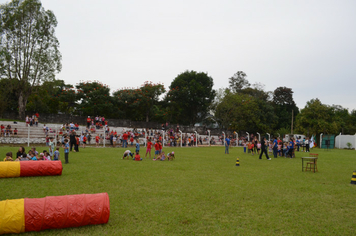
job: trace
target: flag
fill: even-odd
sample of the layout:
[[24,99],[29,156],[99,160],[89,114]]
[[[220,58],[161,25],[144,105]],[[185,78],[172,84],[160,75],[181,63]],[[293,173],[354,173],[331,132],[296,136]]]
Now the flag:
[[314,147],[314,136],[312,134],[312,136],[309,144],[311,149],[312,148]]

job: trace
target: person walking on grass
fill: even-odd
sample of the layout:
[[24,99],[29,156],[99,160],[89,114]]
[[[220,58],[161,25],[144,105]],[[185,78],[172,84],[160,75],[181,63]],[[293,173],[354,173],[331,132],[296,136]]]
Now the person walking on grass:
[[229,137],[226,137],[225,142],[225,154],[229,154],[229,151],[230,141]]
[[259,159],[263,159],[262,158],[263,153],[265,153],[267,160],[271,160],[268,155],[267,150],[267,145],[266,141],[267,142],[265,137],[263,137],[263,139],[261,143],[261,153],[259,157]]

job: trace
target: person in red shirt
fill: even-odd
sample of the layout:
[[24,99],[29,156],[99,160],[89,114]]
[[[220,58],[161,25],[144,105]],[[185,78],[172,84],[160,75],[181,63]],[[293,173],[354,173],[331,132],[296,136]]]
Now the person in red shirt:
[[96,147],[98,147],[100,138],[99,135],[96,135],[95,139],[96,141]]
[[74,149],[76,152],[79,152],[79,144],[80,142],[79,135],[78,135],[75,137],[76,141]]
[[87,119],[87,128],[89,128],[91,123],[91,119],[89,115]]
[[125,131],[124,134],[122,136],[123,141],[122,146],[124,148],[128,147],[127,146],[128,135]]
[[86,146],[87,137],[85,135],[83,138],[83,148],[87,147]]
[[158,141],[159,140],[157,140],[154,146],[155,148],[155,155],[153,160],[155,160],[160,153],[160,145]]
[[151,152],[152,144],[151,139],[149,139],[147,145],[146,154],[145,155],[145,159],[147,157],[147,153],[149,153],[149,158],[151,158]]
[[136,154],[134,158],[135,161],[142,161],[142,157],[141,159],[140,156],[138,152],[136,152]]
[[159,152],[161,155],[162,151],[162,144],[163,143],[159,142],[159,150],[160,148]]
[[131,146],[133,146],[133,144],[134,138],[132,136],[130,139]]

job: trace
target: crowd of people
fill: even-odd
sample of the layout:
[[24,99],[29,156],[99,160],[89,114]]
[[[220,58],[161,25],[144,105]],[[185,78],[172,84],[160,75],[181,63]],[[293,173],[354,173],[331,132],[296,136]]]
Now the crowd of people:
[[[242,145],[244,148],[244,153],[255,155],[254,154],[260,155],[260,160],[262,155],[262,151],[266,150],[266,155],[269,159],[268,154],[272,155],[276,158],[278,157],[287,157],[291,158],[295,157],[295,151],[300,152],[298,151],[305,152],[309,152],[310,146],[309,147],[310,142],[309,138],[303,138],[301,141],[300,138],[294,139],[292,136],[287,143],[287,141],[282,141],[279,137],[275,137],[273,140],[267,141],[264,137],[261,143],[256,137],[251,141],[243,140]],[[268,153],[267,152],[268,149]]]
[[27,152],[26,152],[24,147],[22,146],[21,146],[16,154],[16,156],[11,152],[6,153],[6,158],[5,156],[4,161],[37,161],[41,160],[46,161],[60,161],[60,156],[59,147],[55,147],[55,145],[53,141],[53,137],[51,140],[50,145],[48,151],[44,150],[40,153],[37,151],[35,147],[31,148],[32,149]]
[[12,135],[17,135],[18,133],[18,131],[16,127],[13,131],[11,125],[9,124],[5,127],[2,123],[0,127],[1,127],[0,137],[6,137],[6,136],[8,137]]

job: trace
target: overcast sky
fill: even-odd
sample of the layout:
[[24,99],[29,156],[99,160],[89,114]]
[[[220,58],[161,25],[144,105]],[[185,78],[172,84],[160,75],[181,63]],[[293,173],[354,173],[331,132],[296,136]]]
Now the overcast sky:
[[[206,73],[214,79],[214,89],[228,87],[228,78],[238,71],[244,70],[250,83],[263,83],[266,91],[272,91],[282,85],[293,89],[295,102],[299,108],[304,108],[306,102],[317,97],[326,105],[338,104],[350,110],[356,109],[356,0],[222,0],[218,1],[212,0],[132,0],[128,1],[108,0],[99,1],[87,0],[42,0],[43,8],[52,10],[58,19],[56,35],[59,40],[63,67],[57,78],[74,85],[80,81],[97,80],[110,86],[112,92],[125,87],[138,87],[145,81],[162,82],[167,88],[176,76],[186,70],[193,70]],[[9,2],[0,0],[0,3]]]

